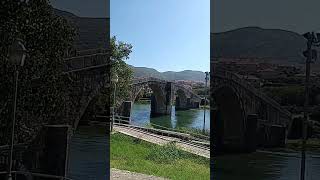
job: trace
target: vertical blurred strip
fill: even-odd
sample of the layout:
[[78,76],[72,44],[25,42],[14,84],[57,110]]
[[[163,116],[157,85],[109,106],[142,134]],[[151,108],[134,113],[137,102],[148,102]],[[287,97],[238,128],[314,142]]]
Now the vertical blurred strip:
[[[213,8],[213,1],[215,0],[210,0],[210,92],[210,102],[213,102],[212,90],[213,82],[212,77],[214,72],[213,71],[213,63],[211,63],[213,59],[213,50],[212,43],[213,39],[211,33],[212,35],[213,29]],[[214,114],[213,110],[213,106],[210,106],[210,115],[211,113],[210,120],[210,178],[211,180],[214,179],[214,130],[213,132],[214,127],[213,126],[214,124],[212,123],[213,121],[214,116],[212,115]]]

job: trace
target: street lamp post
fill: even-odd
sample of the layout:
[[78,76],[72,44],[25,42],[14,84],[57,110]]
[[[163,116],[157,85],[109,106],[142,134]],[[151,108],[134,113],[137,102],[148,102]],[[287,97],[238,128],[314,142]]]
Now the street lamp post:
[[111,80],[114,85],[113,97],[113,101],[112,116],[111,129],[111,133],[113,129],[113,125],[115,120],[115,113],[116,97],[116,85],[118,81],[118,75],[116,74],[115,73],[113,77],[112,75],[112,80]]
[[207,93],[207,82],[209,78],[208,75],[209,77],[209,72],[205,72],[206,77],[205,78],[205,91],[204,106],[204,116],[203,131],[204,134],[205,130],[205,121],[206,109],[206,105],[207,97],[206,99]]
[[9,60],[14,64],[15,68],[15,78],[14,93],[13,112],[12,128],[11,133],[11,137],[10,148],[9,159],[8,176],[8,180],[12,180],[12,169],[14,141],[15,128],[16,116],[16,105],[17,99],[18,85],[18,81],[19,73],[18,66],[21,66],[21,68],[24,64],[25,59],[26,55],[26,49],[21,40],[19,39],[18,38],[10,48],[9,51]]
[[306,67],[305,74],[306,72],[305,87],[305,91],[304,112],[304,116],[302,126],[302,142],[301,159],[300,180],[304,180],[305,178],[305,170],[306,152],[305,154],[306,149],[307,133],[309,114],[309,94],[310,74],[311,70],[310,65],[313,59],[316,60],[317,58],[317,51],[311,48],[314,46],[320,46],[320,35],[318,32],[316,37],[312,31],[312,33],[308,32],[303,35],[307,40],[307,50],[303,52],[303,55],[307,58],[306,61]]

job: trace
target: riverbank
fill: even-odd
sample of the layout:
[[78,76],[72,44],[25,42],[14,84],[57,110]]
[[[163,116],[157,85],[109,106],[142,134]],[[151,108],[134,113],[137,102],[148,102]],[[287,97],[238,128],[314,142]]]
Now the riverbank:
[[150,104],[152,102],[149,100],[139,100],[134,103],[138,104]]
[[[285,146],[286,147],[281,148],[261,149],[264,150],[275,152],[285,152],[289,153],[300,152],[302,147],[302,141],[300,140],[288,140]],[[306,143],[306,151],[316,153],[320,153],[320,139],[308,139]]]
[[206,110],[210,110],[210,105],[205,105],[207,106],[200,106],[200,110],[201,109],[205,108]]
[[[317,152],[315,153],[320,153],[320,139],[308,139],[306,143],[306,151]],[[300,140],[288,140],[287,145],[286,143],[286,148],[289,149],[297,151],[301,151],[302,143],[302,141]]]
[[210,179],[210,160],[206,158],[202,157],[177,149],[174,144],[170,144],[162,146],[150,143],[118,133],[111,134],[111,146],[110,163],[112,168],[115,168],[134,172],[146,174],[161,177],[168,178],[173,180],[178,179]]

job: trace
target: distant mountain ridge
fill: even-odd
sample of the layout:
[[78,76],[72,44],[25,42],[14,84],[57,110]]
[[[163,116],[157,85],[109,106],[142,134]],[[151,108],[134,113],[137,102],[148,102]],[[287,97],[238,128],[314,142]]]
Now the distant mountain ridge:
[[137,78],[148,77],[152,77],[166,80],[171,81],[178,80],[197,81],[205,82],[205,73],[200,71],[186,70],[178,72],[170,71],[164,72],[160,72],[155,69],[151,68],[143,67],[137,67],[131,66],[134,72],[134,77]]
[[95,18],[79,17],[69,12],[63,11],[58,9],[54,9],[53,11],[55,15],[65,18],[69,23],[71,23],[76,30],[77,31],[77,35],[75,38],[74,47],[78,50],[96,49],[99,48],[107,48],[109,44],[110,28],[109,24],[110,20],[109,18]]
[[302,54],[306,47],[306,41],[303,36],[297,33],[289,31],[277,29],[265,29],[258,27],[246,27],[229,31],[217,33],[211,33],[211,59],[222,58],[235,58],[239,57],[244,58],[263,58],[269,60],[270,62],[274,61],[278,63],[304,63],[304,58]]

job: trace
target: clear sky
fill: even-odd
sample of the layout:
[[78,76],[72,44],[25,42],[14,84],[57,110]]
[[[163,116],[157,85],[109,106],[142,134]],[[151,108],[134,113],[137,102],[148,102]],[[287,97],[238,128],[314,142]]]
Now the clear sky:
[[111,10],[110,11],[111,35],[115,35],[118,40],[133,44],[133,51],[127,64],[142,67],[147,67],[154,68],[159,71],[174,71],[191,70],[210,71],[210,0],[111,0],[110,3]]

